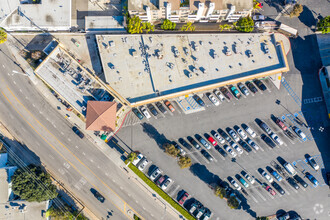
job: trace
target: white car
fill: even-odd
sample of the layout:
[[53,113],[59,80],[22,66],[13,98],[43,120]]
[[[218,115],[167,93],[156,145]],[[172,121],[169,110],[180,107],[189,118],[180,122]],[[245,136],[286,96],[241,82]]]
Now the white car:
[[265,20],[265,16],[263,15],[255,15],[251,18],[255,21],[262,20]]
[[162,172],[159,168],[155,168],[153,172],[151,173],[150,178],[153,182]]
[[249,127],[247,126],[246,125],[245,130],[252,138],[255,138],[256,137],[256,133]]
[[136,160],[135,158],[132,162],[132,164],[136,166],[144,156],[140,153],[139,153],[136,158]]
[[234,130],[230,129],[228,133],[229,133],[229,134],[236,142],[239,141],[239,138]]
[[144,157],[140,162],[138,166],[138,169],[141,171],[143,171],[148,164],[150,162]]
[[274,133],[273,134],[272,132],[271,137],[275,142],[276,143],[279,145],[283,145],[283,141]]
[[318,171],[320,167],[319,166],[316,162],[312,157],[308,157],[307,159],[309,163],[313,168],[313,169],[317,171],[317,169]]
[[236,131],[242,139],[245,139],[243,140],[247,139],[247,135],[246,134],[242,129],[237,126]]
[[223,94],[218,90],[214,90],[214,94],[218,97],[221,102],[225,101],[225,98]]
[[261,175],[270,183],[272,183],[273,182],[273,178],[268,174],[264,171],[262,171]]
[[230,143],[233,148],[240,154],[244,153],[243,152],[243,151],[236,143],[232,142]]
[[161,187],[161,189],[165,191],[168,187],[173,181],[173,180],[168,177],[162,184]]
[[231,149],[228,145],[225,145],[224,147],[226,151],[230,154],[231,154],[232,157],[236,157],[237,155],[237,153]]
[[253,148],[254,148],[256,151],[260,149],[259,145],[258,145],[250,139],[248,139],[247,143]]
[[302,141],[306,141],[306,136],[298,127],[294,127],[293,129],[296,134],[302,139],[304,140]]
[[140,109],[141,111],[147,119],[151,118],[151,116],[147,109],[145,108],[147,107],[142,106]]
[[207,95],[210,100],[215,106],[219,106],[220,104],[219,100],[215,98],[215,96],[210,93],[210,94]]
[[255,179],[246,173],[245,173],[244,177],[252,184],[256,183],[255,182]]
[[213,137],[214,136],[221,144],[224,144],[225,143],[225,139],[221,137],[218,133],[214,133]]
[[241,190],[241,186],[239,186],[237,182],[233,179],[232,178],[230,182],[237,190]]

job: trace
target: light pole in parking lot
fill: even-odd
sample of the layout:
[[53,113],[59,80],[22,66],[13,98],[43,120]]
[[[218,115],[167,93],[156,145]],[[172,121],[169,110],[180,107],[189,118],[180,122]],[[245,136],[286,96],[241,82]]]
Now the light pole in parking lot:
[[245,169],[245,168],[240,165],[237,161],[236,158],[232,158],[231,160],[232,162],[237,164],[239,166],[247,173],[248,173]]

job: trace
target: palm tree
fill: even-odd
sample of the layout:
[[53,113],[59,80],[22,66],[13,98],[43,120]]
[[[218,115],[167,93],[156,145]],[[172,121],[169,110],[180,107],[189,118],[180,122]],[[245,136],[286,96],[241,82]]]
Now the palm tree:
[[258,11],[262,8],[260,3],[256,0],[253,0],[253,7],[252,11],[255,13],[256,12],[260,12]]

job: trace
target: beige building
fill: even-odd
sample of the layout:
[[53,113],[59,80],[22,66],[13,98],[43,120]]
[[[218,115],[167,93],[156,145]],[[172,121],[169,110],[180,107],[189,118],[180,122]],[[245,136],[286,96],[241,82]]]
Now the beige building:
[[168,19],[174,22],[185,22],[189,21],[196,22],[212,22],[227,21],[232,22],[237,21],[241,17],[249,16],[253,7],[253,1],[251,0],[177,0],[128,0],[128,11],[131,16],[136,15],[140,17],[144,21],[154,22],[159,21],[162,19]]

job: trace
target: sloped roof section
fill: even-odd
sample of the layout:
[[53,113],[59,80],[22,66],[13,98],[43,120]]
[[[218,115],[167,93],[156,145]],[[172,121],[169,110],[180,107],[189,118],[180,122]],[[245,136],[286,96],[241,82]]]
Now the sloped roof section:
[[117,104],[116,102],[96,101],[88,101],[87,104],[86,125],[86,130],[103,131],[115,131],[115,126],[116,116]]

